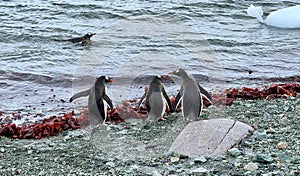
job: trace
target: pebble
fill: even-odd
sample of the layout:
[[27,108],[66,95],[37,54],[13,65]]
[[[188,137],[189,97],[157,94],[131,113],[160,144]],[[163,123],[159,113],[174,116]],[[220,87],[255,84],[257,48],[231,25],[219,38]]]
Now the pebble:
[[106,165],[110,167],[115,167],[115,163],[113,162],[107,162]]
[[155,171],[152,171],[152,175],[155,176],[162,176],[162,174],[160,174],[157,170],[153,170]]
[[250,171],[254,171],[258,169],[258,167],[256,163],[249,163],[243,167],[245,168],[243,169]]
[[253,134],[253,137],[256,139],[261,140],[266,137],[267,137],[266,131],[261,132],[257,131],[256,130]]
[[291,111],[291,108],[287,106],[285,106],[284,109],[284,111]]
[[180,159],[177,157],[171,157],[171,163],[174,163],[179,161]]
[[194,159],[195,164],[196,163],[204,163],[208,160],[203,156],[201,156]]
[[124,130],[117,132],[117,134],[126,135],[128,131],[129,130]]
[[293,158],[293,163],[296,164],[300,164],[300,156],[297,156]]
[[235,156],[235,157],[240,155],[241,153],[241,151],[240,150],[236,148],[231,148],[233,149],[229,149],[228,152],[230,155]]
[[192,174],[204,174],[210,172],[205,168],[201,167],[199,168],[198,168],[192,171]]
[[267,108],[270,109],[277,109],[279,107],[276,105],[267,105]]
[[286,142],[279,142],[276,146],[277,149],[286,150],[288,146],[288,143]]
[[285,161],[286,162],[290,160],[290,158],[287,154],[283,153],[278,153],[277,156],[278,159],[282,161]]
[[263,118],[267,119],[272,117],[271,116],[268,112],[265,112],[263,116]]
[[252,104],[247,103],[246,102],[245,107],[249,108],[252,107]]
[[217,156],[214,158],[214,161],[221,161],[225,159],[225,157],[221,155]]
[[260,163],[263,163],[268,164],[273,162],[273,158],[271,156],[264,154],[260,154],[256,155],[256,161]]
[[3,154],[5,152],[5,148],[0,148],[0,150]]
[[46,175],[46,172],[43,170],[39,172],[38,176],[42,176]]

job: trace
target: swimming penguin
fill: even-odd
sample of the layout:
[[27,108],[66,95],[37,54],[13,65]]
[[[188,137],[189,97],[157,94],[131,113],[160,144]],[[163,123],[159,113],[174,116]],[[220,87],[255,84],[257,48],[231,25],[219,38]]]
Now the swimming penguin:
[[89,117],[91,126],[95,126],[99,124],[100,123],[105,123],[105,121],[107,117],[107,106],[108,104],[111,109],[113,109],[113,105],[111,99],[107,96],[106,91],[106,83],[113,82],[113,80],[112,79],[107,77],[108,76],[100,76],[96,81],[94,85],[89,89],[85,91],[80,92],[74,95],[70,98],[70,102],[71,102],[76,99],[85,96],[89,96],[88,105]]
[[95,35],[97,34],[95,33],[88,33],[82,37],[78,37],[64,40],[60,40],[63,41],[69,41],[73,43],[79,43],[83,45],[90,41],[90,38]]
[[140,101],[137,108],[139,109],[140,106],[143,101],[146,100],[146,108],[148,115],[147,120],[146,118],[145,123],[144,127],[145,127],[155,122],[161,118],[162,118],[165,112],[166,108],[166,103],[172,113],[172,106],[169,98],[161,82],[161,78],[166,78],[169,76],[155,76],[152,80],[148,88],[149,89],[145,89],[145,92]]
[[199,117],[202,111],[203,105],[202,95],[206,97],[212,104],[213,100],[209,93],[202,87],[182,69],[178,69],[175,71],[168,74],[170,74],[181,77],[182,79],[182,83],[181,88],[175,99],[173,109],[176,109],[180,101],[181,103],[182,109],[182,113],[184,120],[188,122],[193,121],[198,117]]

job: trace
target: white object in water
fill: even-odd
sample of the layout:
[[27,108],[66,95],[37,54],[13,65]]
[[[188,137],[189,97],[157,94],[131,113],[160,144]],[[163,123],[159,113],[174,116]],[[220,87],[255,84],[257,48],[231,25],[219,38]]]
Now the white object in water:
[[255,6],[251,4],[249,8],[248,6],[247,13],[248,15],[252,17],[256,17],[260,22],[265,24],[271,26],[282,28],[300,28],[300,5],[298,5],[282,9],[275,11],[271,13],[267,16],[265,20],[264,21],[262,17],[263,15],[263,11],[261,7],[255,7]]

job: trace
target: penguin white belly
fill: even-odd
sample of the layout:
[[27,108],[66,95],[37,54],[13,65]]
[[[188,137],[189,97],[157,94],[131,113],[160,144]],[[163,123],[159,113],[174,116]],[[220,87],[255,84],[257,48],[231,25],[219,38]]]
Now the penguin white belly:
[[[163,107],[161,115],[162,118],[166,110],[167,101],[164,97],[162,92],[161,95],[161,96],[163,100]],[[170,108],[170,107],[169,106],[169,108]]]
[[104,113],[105,117],[101,117],[104,119],[102,123],[104,124],[107,118],[107,111],[108,103],[104,100],[102,100],[104,105]]

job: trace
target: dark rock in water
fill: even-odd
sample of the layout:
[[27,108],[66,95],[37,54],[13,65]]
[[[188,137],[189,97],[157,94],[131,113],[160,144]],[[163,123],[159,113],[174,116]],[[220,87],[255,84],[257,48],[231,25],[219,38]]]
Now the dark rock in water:
[[242,139],[251,131],[255,130],[248,125],[231,119],[212,119],[208,120],[197,121],[189,123],[177,137],[170,147],[169,151],[172,151],[186,155],[190,157],[207,156],[215,156],[224,154],[228,150],[238,143]]
[[264,154],[258,154],[256,157],[256,161],[260,163],[268,164],[273,162],[273,158],[271,156]]

